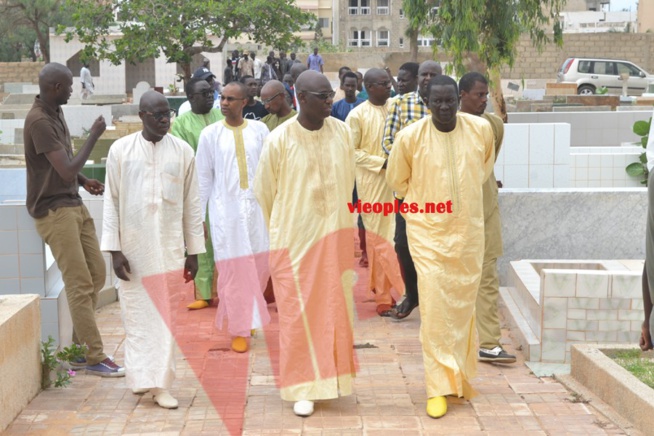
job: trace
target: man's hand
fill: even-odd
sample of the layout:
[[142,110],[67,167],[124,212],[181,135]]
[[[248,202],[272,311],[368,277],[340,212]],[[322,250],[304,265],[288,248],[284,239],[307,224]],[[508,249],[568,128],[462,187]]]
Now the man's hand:
[[106,123],[103,116],[101,114],[94,122],[90,130],[90,134],[98,138],[102,135],[106,129]]
[[184,271],[183,275],[186,283],[192,281],[195,277],[198,271],[198,260],[197,255],[188,255],[185,262]]
[[497,183],[497,187],[499,188],[503,188],[503,185],[501,180],[497,180],[496,183]]
[[119,279],[126,281],[131,281],[126,274],[131,274],[131,270],[129,264],[127,260],[121,251],[113,251],[111,253],[114,272]]
[[645,351],[653,349],[654,347],[652,343],[651,336],[649,328],[649,321],[643,321],[641,328],[641,335],[639,345],[641,350]]
[[102,195],[104,192],[104,184],[99,181],[95,179],[87,179],[84,184],[83,187],[86,191],[93,195]]

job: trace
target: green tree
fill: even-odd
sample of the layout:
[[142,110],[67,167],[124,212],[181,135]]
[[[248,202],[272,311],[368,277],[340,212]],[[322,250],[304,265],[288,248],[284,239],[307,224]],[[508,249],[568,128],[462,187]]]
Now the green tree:
[[[33,51],[34,41],[38,41],[44,61],[50,62],[49,39],[49,28],[66,23],[68,14],[62,0],[0,0],[0,10],[4,23],[8,23],[13,30],[10,37],[14,38],[15,44],[23,44],[23,48],[35,58]],[[29,37],[33,38],[28,45]]]
[[492,87],[491,94],[496,114],[506,120],[506,109],[501,88],[500,73],[502,67],[506,65],[512,67],[516,57],[516,46],[522,33],[528,34],[534,46],[540,50],[544,44],[554,40],[558,45],[562,45],[562,27],[557,17],[566,0],[440,0],[437,19],[427,26],[430,33],[441,42],[442,49],[451,56],[453,68],[458,75],[466,72],[465,64],[472,53],[486,66]]
[[[292,33],[299,31],[301,26],[315,19],[315,15],[303,12],[295,6],[293,0],[130,0],[115,0],[103,2],[90,2],[86,0],[65,0],[73,10],[74,27],[64,30],[67,42],[76,38],[85,45],[82,57],[87,58],[106,59],[116,65],[123,61],[138,62],[154,57],[159,57],[162,51],[168,62],[176,62],[182,67],[186,80],[191,76],[191,62],[194,55],[203,52],[221,52],[228,40],[245,34],[253,41],[270,45],[282,50],[301,42]],[[213,34],[220,40],[216,45],[210,40]]]
[[440,0],[402,0],[402,7],[405,15],[408,20],[408,25],[405,33],[409,40],[410,50],[410,60],[417,63],[418,45],[418,38],[422,31],[427,30],[434,21],[435,16],[431,12],[434,7],[438,6]]

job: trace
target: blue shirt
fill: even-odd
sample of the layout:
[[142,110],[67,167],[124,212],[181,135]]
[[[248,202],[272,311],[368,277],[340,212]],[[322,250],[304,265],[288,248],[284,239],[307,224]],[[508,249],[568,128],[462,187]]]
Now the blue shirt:
[[339,100],[338,102],[334,103],[332,107],[331,116],[332,116],[344,122],[349,112],[359,105],[365,101],[357,97],[356,101],[353,103],[349,103],[344,99]]
[[325,64],[324,63],[323,58],[319,55],[315,55],[311,54],[308,58],[308,69],[316,71],[321,72],[321,70],[320,66]]

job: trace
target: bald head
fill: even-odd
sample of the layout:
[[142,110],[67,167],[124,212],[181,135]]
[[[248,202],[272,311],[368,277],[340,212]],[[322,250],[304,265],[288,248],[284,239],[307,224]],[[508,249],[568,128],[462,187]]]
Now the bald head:
[[264,99],[264,94],[275,94],[279,92],[284,92],[285,88],[283,84],[277,80],[270,80],[262,87],[261,91],[262,99]]
[[61,83],[64,79],[68,77],[72,77],[71,71],[64,65],[57,63],[47,63],[43,68],[39,74],[39,85],[41,90],[43,90],[43,86],[51,86],[57,83]]
[[56,107],[66,103],[72,93],[73,76],[70,70],[64,65],[57,63],[48,63],[43,68],[39,74],[39,91],[41,100]]
[[304,72],[308,70],[307,66],[301,63],[296,63],[291,66],[289,72],[295,83],[296,82],[297,82],[298,77]]
[[418,72],[418,77],[419,93],[423,99],[429,99],[429,83],[433,78],[437,76],[442,75],[442,68],[439,63],[431,60],[429,60],[420,64]]
[[320,88],[324,88],[325,85],[328,85],[331,90],[331,85],[327,77],[320,73],[316,71],[310,70],[306,70],[299,75],[296,81],[296,88],[298,92],[305,91],[317,92]]
[[372,68],[367,71],[363,79],[367,89],[369,84],[382,81],[389,79],[387,71],[377,68]]
[[163,94],[153,90],[149,90],[143,94],[140,100],[139,105],[139,111],[152,111],[152,108],[159,104],[160,104],[167,101]]
[[230,88],[234,88],[238,96],[239,94],[241,98],[247,99],[248,97],[248,90],[246,85],[240,82],[231,82],[225,86],[224,85],[223,90]]
[[422,71],[429,70],[434,70],[438,72],[437,76],[438,75],[442,74],[442,69],[441,64],[437,62],[432,60],[428,60],[421,63],[419,67],[418,74],[419,76]]
[[285,86],[280,82],[276,80],[271,80],[264,85],[261,91],[261,100],[264,106],[269,113],[282,117],[286,116],[291,112],[291,108],[286,98],[287,94]]

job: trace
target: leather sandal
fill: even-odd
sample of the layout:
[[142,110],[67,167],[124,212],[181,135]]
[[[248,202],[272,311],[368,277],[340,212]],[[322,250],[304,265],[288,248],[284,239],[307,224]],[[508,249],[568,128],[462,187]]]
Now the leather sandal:
[[414,309],[420,304],[416,303],[412,303],[405,300],[398,306],[392,310],[389,316],[395,320],[402,320],[409,316]]
[[392,312],[393,312],[393,308],[392,305],[388,304],[381,304],[377,305],[376,310],[377,314],[381,317],[390,317]]

